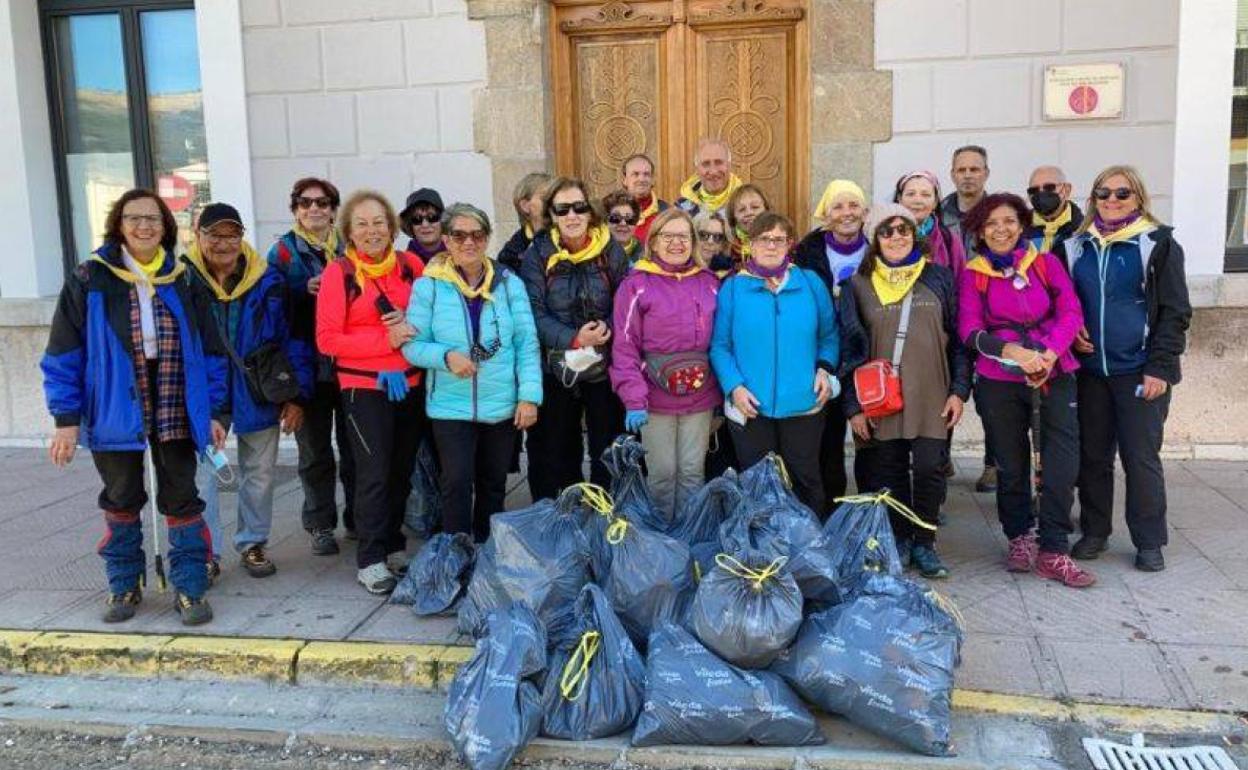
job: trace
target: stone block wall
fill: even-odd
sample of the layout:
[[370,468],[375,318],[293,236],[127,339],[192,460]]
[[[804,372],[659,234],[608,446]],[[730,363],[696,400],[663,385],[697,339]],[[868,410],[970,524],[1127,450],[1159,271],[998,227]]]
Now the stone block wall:
[[484,85],[486,72],[485,35],[480,23],[468,19],[464,0],[241,0],[249,132],[257,224],[256,244],[262,251],[289,226],[288,196],[290,184],[301,175],[318,175],[332,180],[345,196],[358,187],[378,188],[400,208],[406,195],[418,187],[434,187],[448,203],[461,199],[494,213],[491,162],[475,149],[473,119],[474,92]]
[[[981,144],[989,150],[990,189],[1024,190],[1030,170],[1043,163],[1062,166],[1075,187],[1075,195],[1082,205],[1095,172],[1112,163],[1127,162],[1139,167],[1152,194],[1156,213],[1165,220],[1170,214],[1173,183],[1174,128],[1179,0],[1136,3],[1131,0],[876,0],[875,5],[875,66],[893,73],[891,141],[874,147],[874,182],[879,197],[890,194],[896,179],[906,171],[924,167],[935,172],[948,193],[951,150],[963,144]],[[1121,62],[1125,65],[1124,117],[1115,120],[1064,122],[1043,121],[1042,88],[1045,65]]]

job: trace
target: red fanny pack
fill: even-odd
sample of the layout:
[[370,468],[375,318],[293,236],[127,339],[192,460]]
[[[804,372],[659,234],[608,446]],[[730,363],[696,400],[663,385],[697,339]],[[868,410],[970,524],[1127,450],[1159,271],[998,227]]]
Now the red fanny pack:
[[675,396],[689,395],[700,391],[710,379],[710,368],[708,356],[705,352],[682,352],[669,354],[650,354],[645,356],[646,371],[652,382],[665,392]]
[[900,367],[911,311],[913,291],[903,301],[898,328],[891,360],[882,358],[870,360],[856,369],[853,374],[856,394],[864,416],[872,419],[890,416],[904,411],[904,403]]

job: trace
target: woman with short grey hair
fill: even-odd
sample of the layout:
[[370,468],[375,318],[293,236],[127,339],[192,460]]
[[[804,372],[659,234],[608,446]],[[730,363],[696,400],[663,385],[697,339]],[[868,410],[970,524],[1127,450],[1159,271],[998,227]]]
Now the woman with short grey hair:
[[457,202],[446,209],[441,223],[446,251],[433,259],[413,287],[406,318],[416,335],[401,348],[409,363],[427,370],[427,410],[441,467],[439,483],[445,532],[471,534],[478,543],[489,537],[489,517],[504,508],[506,476],[519,430],[528,429],[537,419],[537,408],[542,400],[542,379],[537,333],[524,284],[513,271],[485,255],[492,228],[487,214],[475,206]]

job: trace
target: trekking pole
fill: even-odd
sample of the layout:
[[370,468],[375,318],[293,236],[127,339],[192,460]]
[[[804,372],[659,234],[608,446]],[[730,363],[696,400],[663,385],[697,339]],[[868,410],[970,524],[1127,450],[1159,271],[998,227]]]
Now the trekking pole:
[[167,582],[162,555],[159,528],[160,524],[156,506],[156,475],[154,457],[154,447],[149,445],[149,448],[145,455],[150,492],[149,501],[149,510],[151,514],[153,542],[155,557],[154,565],[158,590],[162,593],[167,592]]
[[1038,525],[1040,512],[1040,500],[1043,474],[1042,451],[1042,412],[1043,390],[1047,388],[1047,384],[1032,388],[1031,397],[1031,437],[1033,480],[1033,511]]

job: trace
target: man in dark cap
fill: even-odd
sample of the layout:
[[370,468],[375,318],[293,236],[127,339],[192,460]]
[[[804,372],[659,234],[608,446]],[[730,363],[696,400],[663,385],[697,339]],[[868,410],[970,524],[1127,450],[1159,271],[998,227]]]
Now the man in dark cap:
[[400,215],[400,228],[410,239],[405,249],[419,256],[423,262],[428,263],[431,258],[445,249],[442,239],[441,219],[444,209],[443,201],[438,192],[430,188],[421,188],[410,194]]

